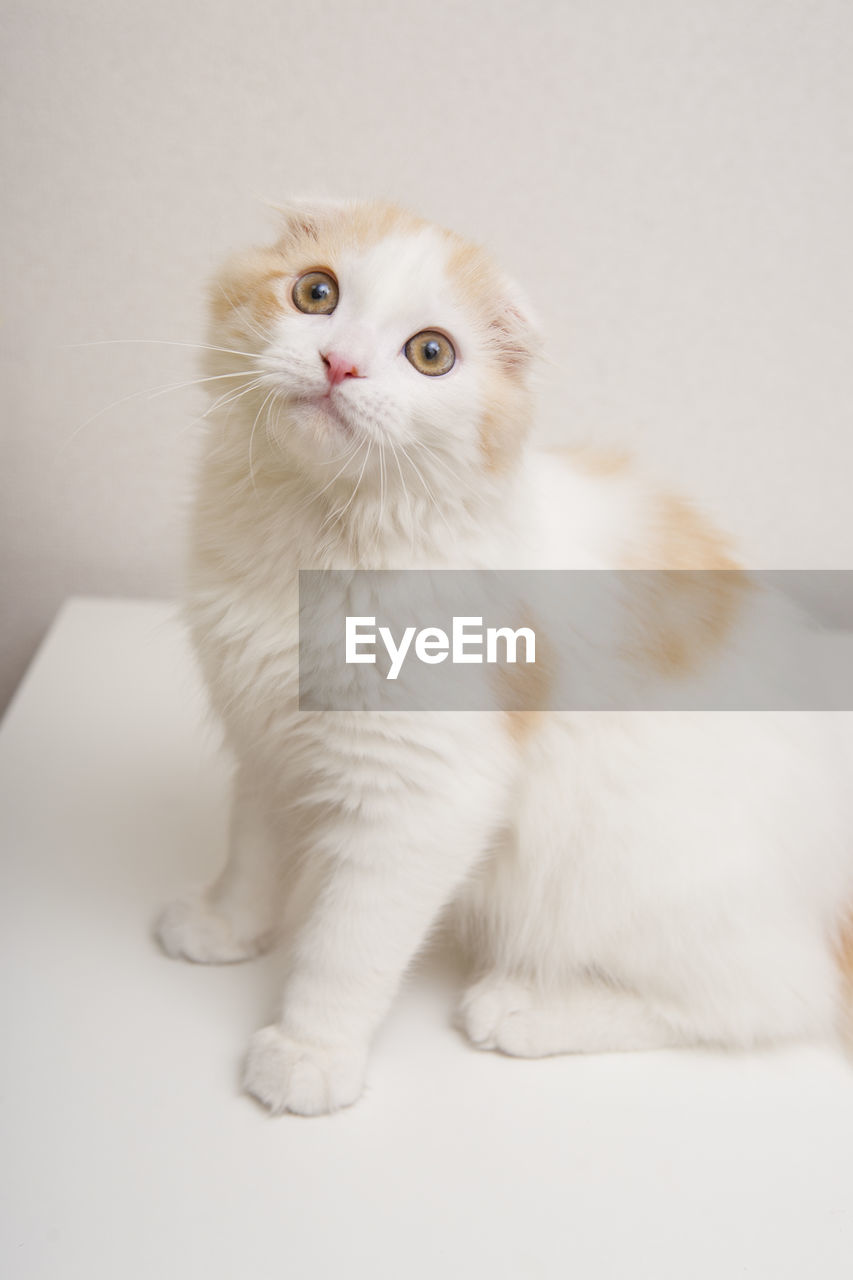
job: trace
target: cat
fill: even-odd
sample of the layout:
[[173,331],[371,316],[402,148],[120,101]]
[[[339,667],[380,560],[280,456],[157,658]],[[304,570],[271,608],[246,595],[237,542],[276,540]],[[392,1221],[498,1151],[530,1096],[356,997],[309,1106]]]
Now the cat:
[[[197,962],[233,962],[255,956],[287,932],[292,952],[278,1020],[253,1036],[245,1063],[244,1088],[274,1113],[321,1114],[353,1104],[364,1088],[369,1046],[409,964],[440,917],[450,915],[471,957],[473,974],[458,1011],[458,1023],[474,1046],[522,1056],[710,1045],[739,1047],[834,1034],[847,1024],[853,957],[853,836],[845,784],[819,718],[803,714],[445,712],[384,714],[298,711],[297,571],[306,568],[733,569],[726,539],[685,501],[660,491],[623,457],[538,449],[532,442],[532,379],[541,339],[525,298],[480,248],[395,206],[370,202],[297,201],[282,208],[277,243],[233,258],[213,284],[207,374],[223,390],[210,413],[193,510],[187,620],[212,703],[237,762],[227,864],[208,889],[167,906],[156,927],[165,952]],[[662,637],[656,652],[664,668],[702,662],[746,603],[709,601],[713,625],[683,636],[676,659]]]

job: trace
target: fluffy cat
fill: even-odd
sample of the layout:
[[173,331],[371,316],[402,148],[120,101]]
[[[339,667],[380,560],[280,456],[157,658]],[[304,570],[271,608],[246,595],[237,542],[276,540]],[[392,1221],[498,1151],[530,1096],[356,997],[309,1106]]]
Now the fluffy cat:
[[[355,1102],[363,1088],[370,1042],[409,963],[440,915],[449,910],[472,956],[473,980],[460,1003],[459,1023],[475,1046],[526,1056],[707,1044],[737,1046],[833,1033],[842,1027],[851,962],[845,914],[853,900],[853,832],[833,747],[823,745],[821,718],[803,714],[613,713],[543,714],[298,712],[297,571],[302,568],[731,568],[734,562],[718,533],[681,500],[661,493],[620,459],[539,451],[528,440],[532,417],[530,379],[539,341],[523,299],[480,249],[395,207],[368,203],[305,203],[285,207],[278,243],[234,259],[214,284],[208,373],[223,390],[210,416],[194,509],[188,621],[211,697],[238,763],[227,865],[207,891],[168,906],[157,925],[166,952],[198,962],[232,962],[255,956],[289,925],[292,953],[278,1020],[252,1037],[245,1066],[245,1088],[274,1112],[325,1113]],[[677,665],[701,663],[729,624],[722,614],[715,629],[683,638]]]

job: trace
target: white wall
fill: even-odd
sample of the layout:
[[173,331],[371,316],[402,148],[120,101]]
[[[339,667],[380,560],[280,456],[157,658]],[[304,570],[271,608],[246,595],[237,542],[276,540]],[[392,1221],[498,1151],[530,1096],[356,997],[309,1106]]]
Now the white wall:
[[852,567],[853,255],[853,8],[848,0],[247,0],[6,0],[2,22],[3,165],[2,416],[3,691],[9,693],[56,607],[68,593],[169,594],[180,586],[183,508],[192,452],[192,420],[205,403],[195,392],[110,404],[133,393],[195,376],[192,350],[158,345],[68,346],[105,339],[160,339],[191,343],[200,337],[202,284],[223,252],[266,235],[273,222],[260,202],[302,192],[390,196],[489,244],[523,283],[546,324],[552,363],[543,369],[542,418],[550,437],[624,441],[729,521],[753,563],[776,567]]

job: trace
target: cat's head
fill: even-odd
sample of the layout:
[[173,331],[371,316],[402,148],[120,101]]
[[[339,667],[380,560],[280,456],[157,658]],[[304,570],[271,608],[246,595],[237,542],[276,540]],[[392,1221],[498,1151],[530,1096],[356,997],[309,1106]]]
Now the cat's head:
[[285,208],[282,235],[271,248],[248,252],[232,260],[213,284],[211,342],[222,350],[211,365],[230,374],[244,368],[259,379],[245,399],[242,419],[271,450],[308,473],[322,476],[333,462],[354,473],[395,475],[394,455],[438,479],[438,462],[468,477],[472,468],[496,474],[512,465],[529,422],[529,372],[539,342],[524,302],[481,249],[394,206],[374,203],[300,202]]

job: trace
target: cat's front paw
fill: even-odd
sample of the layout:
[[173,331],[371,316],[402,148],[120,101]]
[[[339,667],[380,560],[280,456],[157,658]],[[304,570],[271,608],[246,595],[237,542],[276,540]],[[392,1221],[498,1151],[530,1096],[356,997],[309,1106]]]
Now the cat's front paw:
[[175,900],[165,908],[155,922],[154,933],[166,954],[174,958],[182,958],[198,963],[234,963],[254,957],[265,949],[269,941],[266,937],[254,938],[241,937],[227,917],[211,906],[204,896]]
[[308,1116],[326,1114],[350,1105],[356,1101],[363,1091],[366,1067],[366,1052],[356,1048],[326,1048],[290,1039],[276,1026],[266,1026],[251,1038],[242,1080],[246,1091],[265,1105],[274,1115],[288,1112]]

